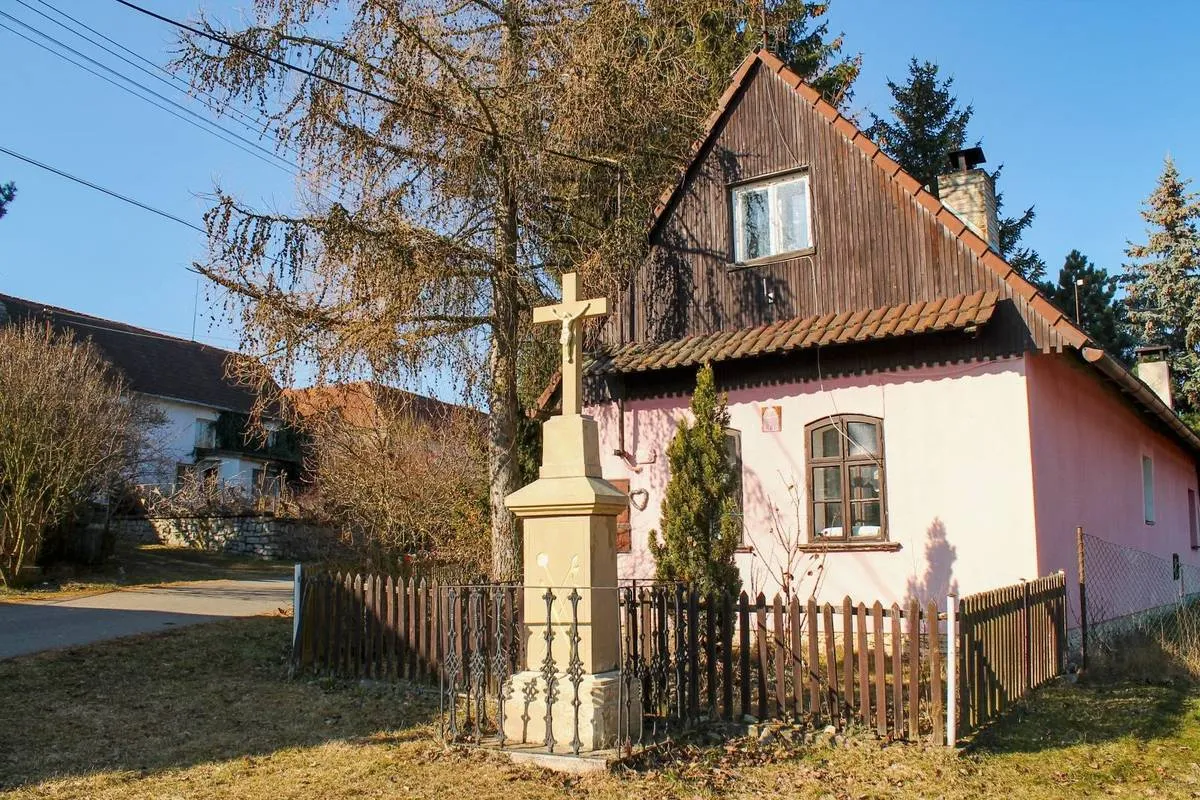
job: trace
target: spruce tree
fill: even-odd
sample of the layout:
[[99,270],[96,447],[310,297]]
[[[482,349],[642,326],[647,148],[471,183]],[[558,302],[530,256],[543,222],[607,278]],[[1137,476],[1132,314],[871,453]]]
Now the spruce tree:
[[1121,281],[1126,286],[1128,314],[1134,336],[1139,345],[1165,345],[1175,383],[1175,395],[1182,411],[1200,411],[1200,235],[1198,231],[1200,204],[1197,194],[1188,190],[1189,180],[1181,177],[1172,159],[1168,156],[1157,185],[1141,213],[1148,225],[1148,238],[1145,244],[1129,244],[1126,253],[1130,259]]
[[651,531],[650,548],[656,561],[658,580],[692,583],[703,594],[738,591],[740,580],[733,558],[740,541],[741,516],[737,512],[737,492],[741,491],[740,478],[735,472],[726,451],[726,429],[729,419],[725,397],[716,391],[712,368],[706,365],[698,372],[696,388],[691,401],[692,423],[682,419],[667,452],[670,472],[661,514],[662,542],[657,531]]
[[953,78],[938,79],[939,66],[929,61],[919,62],[915,57],[910,60],[908,81],[902,85],[889,80],[887,84],[895,100],[890,109],[892,122],[873,113],[867,135],[913,177],[937,195],[937,176],[947,171],[949,153],[963,148],[968,124],[973,113],[973,106],[960,107],[952,92]]
[[12,202],[16,194],[16,186],[11,182],[0,185],[0,218],[3,218],[7,212],[7,205]]
[[[934,194],[938,196],[937,177],[949,169],[949,153],[966,147],[968,126],[973,113],[973,105],[961,106],[952,91],[953,77],[939,79],[939,66],[929,61],[919,62],[915,57],[910,60],[908,80],[902,85],[889,80],[887,84],[894,98],[890,120],[871,113],[872,121],[866,132],[900,166]],[[1016,270],[1032,282],[1043,279],[1046,265],[1035,249],[1022,246],[1021,239],[1036,216],[1032,206],[1016,217],[1000,217],[1004,196],[996,189],[999,253]],[[993,184],[997,186],[1002,167],[992,173]]]
[[[1057,282],[1043,282],[1039,287],[1048,299],[1071,318],[1075,320],[1076,294],[1078,289],[1078,323],[1091,339],[1111,355],[1127,362],[1132,358],[1133,340],[1129,331],[1123,305],[1116,298],[1118,278],[1091,263],[1089,259],[1077,250],[1072,250],[1066,257]],[[1077,287],[1076,281],[1083,281]]]

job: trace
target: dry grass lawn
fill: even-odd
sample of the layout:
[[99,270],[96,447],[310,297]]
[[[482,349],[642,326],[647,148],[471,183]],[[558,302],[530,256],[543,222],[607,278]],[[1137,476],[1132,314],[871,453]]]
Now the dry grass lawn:
[[870,745],[805,753],[763,752],[752,746],[683,752],[655,769],[573,779],[518,767],[480,753],[445,751],[431,736],[436,707],[428,696],[404,686],[367,686],[285,678],[289,619],[257,618],[193,627],[165,634],[0,662],[0,797],[135,800],[146,798],[321,798],[446,798],[472,800],[565,797],[595,798],[817,798],[942,797],[951,798],[1200,797],[1200,703],[1183,685],[1056,686],[1042,692],[1027,709],[986,734],[965,756],[914,747]]
[[248,579],[291,576],[293,564],[208,552],[190,548],[140,544],[118,540],[115,553],[103,564],[92,568],[63,566],[52,568],[43,580],[31,586],[9,588],[0,586],[0,602],[55,601],[123,588],[202,580],[227,579]]

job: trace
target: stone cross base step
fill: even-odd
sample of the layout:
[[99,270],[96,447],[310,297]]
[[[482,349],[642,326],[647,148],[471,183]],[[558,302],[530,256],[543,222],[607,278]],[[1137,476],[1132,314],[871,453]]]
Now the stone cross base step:
[[[622,742],[640,740],[642,717],[641,683],[635,678],[628,679],[626,691],[622,691],[622,676],[618,670],[604,673],[583,675],[579,687],[578,730],[579,752],[585,754],[618,748]],[[504,733],[507,743],[515,747],[545,744],[547,729],[546,685],[542,673],[534,671],[523,671],[511,677],[504,706]],[[552,752],[542,751],[546,755],[572,755],[576,731],[576,710],[573,702],[575,694],[574,686],[565,674],[558,674],[556,688],[557,695],[551,707],[550,722],[555,745]]]

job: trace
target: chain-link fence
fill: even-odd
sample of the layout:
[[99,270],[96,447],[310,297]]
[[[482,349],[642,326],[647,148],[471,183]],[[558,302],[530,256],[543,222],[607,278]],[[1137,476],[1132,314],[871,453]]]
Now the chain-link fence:
[[1183,562],[1177,553],[1166,557],[1107,541],[1080,531],[1078,535],[1080,578],[1080,602],[1076,613],[1082,653],[1085,667],[1089,656],[1110,654],[1129,634],[1151,630],[1161,631],[1163,627],[1173,625],[1178,612],[1200,602],[1200,568]]

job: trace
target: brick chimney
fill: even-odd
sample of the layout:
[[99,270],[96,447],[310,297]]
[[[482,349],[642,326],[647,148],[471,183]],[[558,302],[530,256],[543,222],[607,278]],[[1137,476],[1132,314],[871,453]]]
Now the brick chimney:
[[993,252],[999,250],[999,232],[994,185],[990,174],[976,165],[987,162],[981,147],[974,147],[949,153],[951,171],[938,177],[937,182],[940,200],[973,231],[988,243]]
[[1152,345],[1136,349],[1137,361],[1135,368],[1135,374],[1143,382],[1165,403],[1168,408],[1174,409],[1170,366],[1167,357],[1169,350],[1165,345]]

